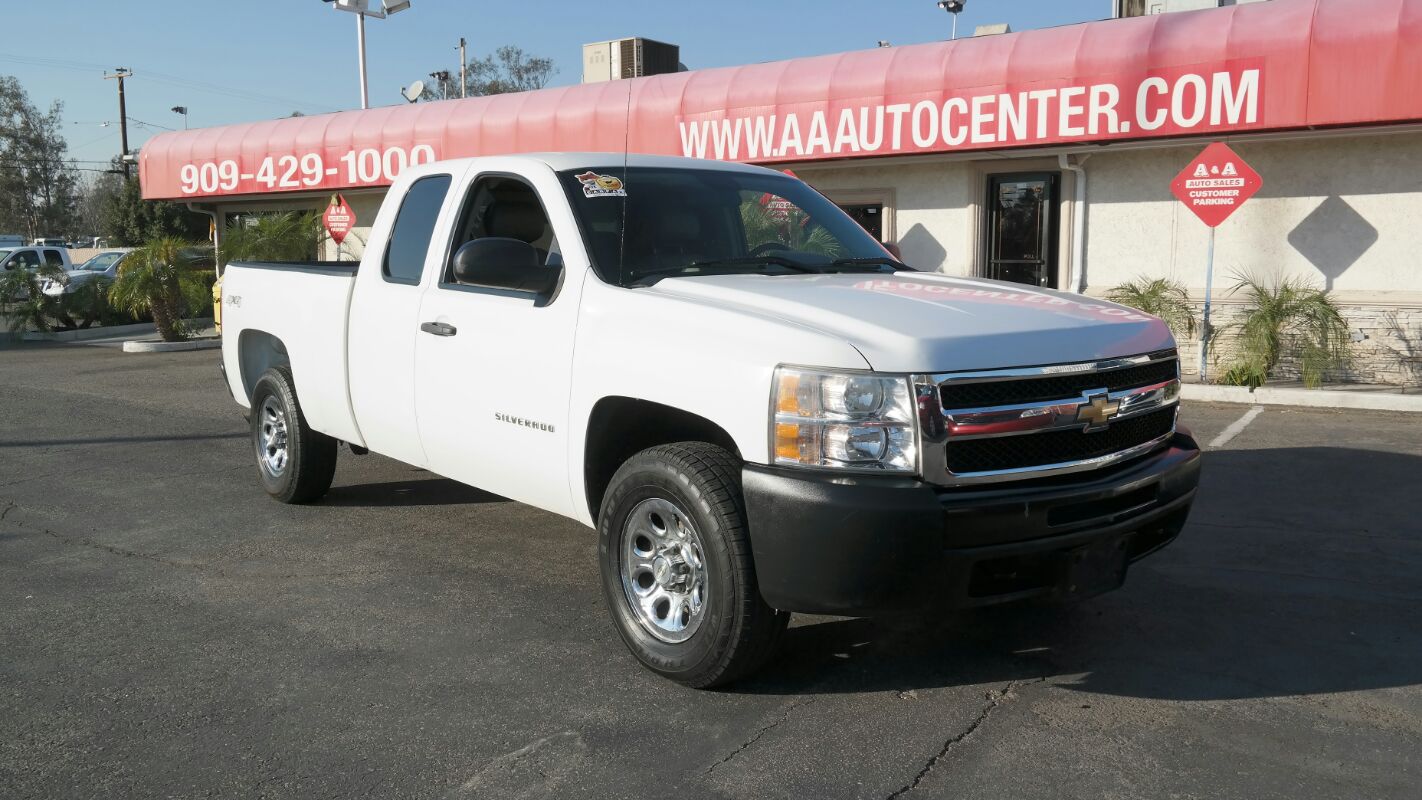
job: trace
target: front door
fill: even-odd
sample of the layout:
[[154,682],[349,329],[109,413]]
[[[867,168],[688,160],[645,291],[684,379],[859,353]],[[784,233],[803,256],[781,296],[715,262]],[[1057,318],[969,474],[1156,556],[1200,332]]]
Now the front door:
[[1057,250],[1059,211],[1058,192],[1060,173],[1016,173],[989,175],[985,238],[986,244],[985,277],[994,279],[1052,288],[1057,286]]
[[[415,344],[416,397],[420,436],[432,471],[505,497],[562,513],[571,513],[571,495],[568,482],[568,401],[577,312],[586,258],[581,252],[576,230],[569,227],[566,209],[552,221],[540,197],[554,198],[561,189],[552,174],[530,176],[539,186],[505,173],[477,176],[464,199],[449,252],[454,253],[463,243],[482,237],[515,238],[533,245],[546,265],[571,267],[560,288],[550,297],[456,283],[448,263],[423,294],[420,310],[421,329]],[[572,263],[565,264],[562,243],[573,242]]]

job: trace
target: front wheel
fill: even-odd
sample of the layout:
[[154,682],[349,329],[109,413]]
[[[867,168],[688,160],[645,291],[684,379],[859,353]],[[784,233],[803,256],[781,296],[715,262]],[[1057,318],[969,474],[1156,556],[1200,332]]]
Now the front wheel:
[[687,442],[650,448],[632,457],[617,471],[604,498],[599,518],[600,558],[604,594],[618,632],[634,655],[651,670],[691,688],[707,688],[728,683],[754,671],[773,653],[790,617],[767,606],[757,588],[741,492],[739,462],[724,449],[704,443]]
[[323,496],[331,486],[336,464],[337,443],[335,439],[313,430],[308,426],[297,399],[290,370],[283,365],[268,370],[258,379],[253,393],[251,411],[251,433],[260,479],[266,491],[280,502],[295,504],[311,502]]

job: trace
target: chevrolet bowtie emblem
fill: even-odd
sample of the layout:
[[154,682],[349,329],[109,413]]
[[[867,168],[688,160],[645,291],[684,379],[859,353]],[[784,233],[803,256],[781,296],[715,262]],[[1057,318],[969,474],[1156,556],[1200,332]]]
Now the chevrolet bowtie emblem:
[[1117,414],[1120,408],[1120,403],[1111,401],[1106,393],[1092,395],[1087,401],[1078,407],[1076,421],[1085,423],[1084,430],[1088,432],[1103,429],[1109,425],[1109,421]]

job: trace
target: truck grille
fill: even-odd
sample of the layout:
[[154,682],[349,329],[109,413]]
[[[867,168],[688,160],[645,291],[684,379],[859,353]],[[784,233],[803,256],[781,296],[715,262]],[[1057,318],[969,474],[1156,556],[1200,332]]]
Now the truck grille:
[[1167,441],[1174,432],[1179,395],[1178,358],[1174,349],[1130,357],[1075,364],[933,376],[943,421],[941,429],[924,428],[935,462],[932,470],[925,455],[925,474],[938,474],[947,485],[1023,480],[1069,472],[1097,469],[1148,453]]
[[1015,380],[1000,380],[978,383],[951,383],[940,386],[942,407],[946,410],[986,407],[1046,401],[1079,396],[1082,392],[1103,387],[1112,391],[1137,387],[1177,378],[1177,361],[1171,352],[1171,358],[1136,366],[1127,366],[1111,370]]
[[1098,458],[1141,445],[1172,432],[1175,424],[1176,408],[1173,406],[1117,423],[1102,431],[1089,433],[1078,430],[1064,430],[1041,434],[949,442],[946,453],[949,471],[956,474],[1019,469],[1074,462]]

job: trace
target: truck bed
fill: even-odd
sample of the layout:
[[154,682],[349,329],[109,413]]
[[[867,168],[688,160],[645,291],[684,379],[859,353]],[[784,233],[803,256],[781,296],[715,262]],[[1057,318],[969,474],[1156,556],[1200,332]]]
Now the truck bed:
[[267,368],[284,361],[289,362],[304,411],[313,428],[344,441],[364,444],[351,409],[347,376],[347,335],[348,313],[358,262],[311,261],[307,262],[234,262],[228,265],[223,280],[223,361],[232,393],[241,405],[250,407],[250,394],[258,378]]

